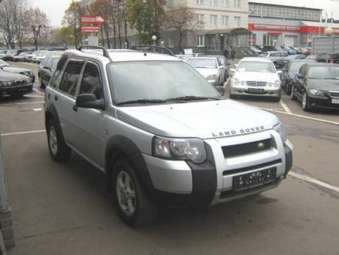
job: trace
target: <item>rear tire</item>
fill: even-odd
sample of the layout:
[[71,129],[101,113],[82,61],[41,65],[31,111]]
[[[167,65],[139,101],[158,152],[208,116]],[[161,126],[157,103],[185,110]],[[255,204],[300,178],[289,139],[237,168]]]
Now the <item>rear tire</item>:
[[138,227],[148,225],[154,222],[157,217],[158,210],[154,204],[150,201],[141,184],[132,165],[124,158],[120,158],[113,164],[112,169],[112,181],[113,201],[117,211],[121,219],[128,225],[132,227]]
[[49,120],[47,127],[47,131],[48,145],[51,158],[55,161],[60,162],[65,162],[69,160],[71,155],[71,150],[67,145],[64,140],[64,138],[61,129],[55,120]]

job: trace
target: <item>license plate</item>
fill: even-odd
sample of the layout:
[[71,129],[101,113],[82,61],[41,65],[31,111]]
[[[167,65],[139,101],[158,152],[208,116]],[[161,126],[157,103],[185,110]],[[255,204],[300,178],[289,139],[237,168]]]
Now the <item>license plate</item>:
[[263,89],[249,88],[248,91],[250,93],[254,93],[261,94],[265,93],[265,90]]
[[241,191],[251,189],[262,186],[274,182],[276,178],[276,168],[271,168],[259,171],[238,176],[233,177],[233,190],[237,191]]
[[331,103],[332,101],[332,104],[339,104],[339,99],[332,99]]

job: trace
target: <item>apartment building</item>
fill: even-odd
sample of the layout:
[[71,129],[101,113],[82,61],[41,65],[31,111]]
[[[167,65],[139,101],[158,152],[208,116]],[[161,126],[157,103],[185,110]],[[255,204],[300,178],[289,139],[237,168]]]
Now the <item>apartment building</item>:
[[[185,36],[183,46],[187,48],[200,48],[212,51],[221,51],[232,46],[244,46],[248,45],[249,38],[248,27],[248,0],[168,0],[166,5],[170,8],[188,7],[194,14],[199,24],[199,26],[192,31],[186,33]],[[163,36],[166,44],[170,47],[176,47],[178,39],[174,32],[168,31],[163,33]]]

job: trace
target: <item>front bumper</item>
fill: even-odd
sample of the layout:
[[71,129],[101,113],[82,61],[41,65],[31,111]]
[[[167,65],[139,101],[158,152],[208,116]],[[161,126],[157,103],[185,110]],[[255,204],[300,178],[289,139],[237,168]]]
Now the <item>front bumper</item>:
[[30,83],[29,84],[17,86],[13,86],[5,87],[4,86],[0,87],[0,94],[7,94],[11,95],[24,94],[31,93],[33,90],[33,85],[34,84]]
[[313,96],[309,96],[309,102],[311,107],[314,108],[328,109],[339,110],[339,104],[336,104],[332,103],[332,99],[339,100],[339,98],[323,97]]
[[[271,189],[279,185],[282,180],[285,179],[292,166],[293,157],[292,154],[292,147],[288,142],[284,144],[277,142],[277,148],[264,152],[232,158],[225,158],[221,149],[220,144],[228,142],[237,144],[244,137],[236,137],[232,138],[206,141],[206,146],[208,151],[209,159],[204,165],[195,165],[189,162],[183,161],[175,161],[156,158],[148,155],[144,155],[144,159],[151,179],[153,188],[152,195],[153,199],[159,204],[163,204],[167,206],[183,206],[190,205],[204,207],[244,197]],[[233,177],[266,169],[273,167],[277,169],[275,179],[268,184],[241,192],[235,191],[232,183]],[[267,133],[265,138],[274,136],[279,141],[280,137],[272,132]],[[254,134],[250,139],[256,140],[261,138],[263,134]]]
[[246,88],[236,87],[231,87],[230,90],[230,94],[237,96],[253,96],[258,97],[256,96],[265,97],[280,97],[281,95],[281,88],[277,89],[259,88],[252,88],[244,87]]

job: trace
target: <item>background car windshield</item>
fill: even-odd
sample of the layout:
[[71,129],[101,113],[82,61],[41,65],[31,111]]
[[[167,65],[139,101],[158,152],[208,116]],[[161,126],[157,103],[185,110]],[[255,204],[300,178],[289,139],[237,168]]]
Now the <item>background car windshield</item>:
[[267,72],[271,73],[275,73],[275,69],[273,63],[265,62],[253,62],[248,61],[244,62],[241,62],[238,67],[238,71],[243,72],[263,72],[267,73]]
[[339,67],[320,66],[310,67],[308,74],[308,78],[313,79],[330,79],[339,80]]
[[195,68],[217,68],[217,63],[215,59],[201,59],[195,58],[197,59],[192,58],[194,59],[189,59],[188,62],[191,65]]
[[165,100],[171,98],[190,96],[205,97],[219,97],[219,95],[215,88],[211,85],[203,78],[190,66],[184,62],[156,61],[144,61],[142,62],[127,62],[113,63],[108,66],[108,70],[111,78],[112,92],[116,103],[118,103],[142,99],[153,100]]

